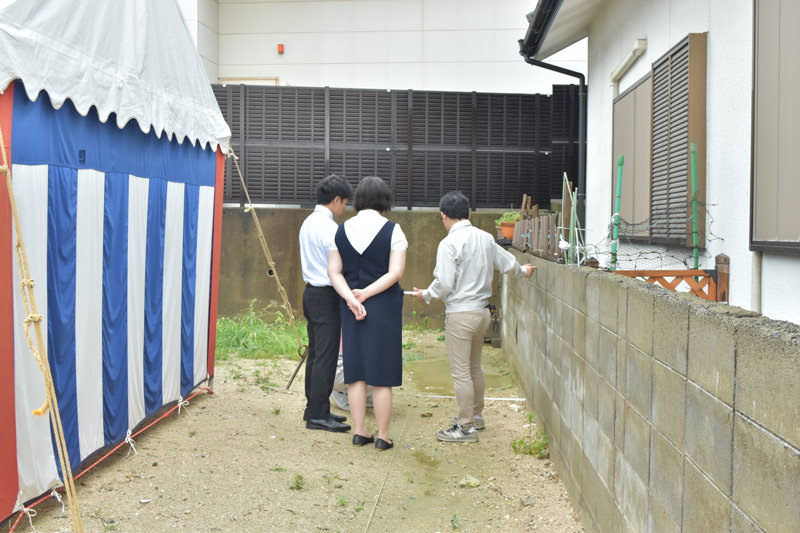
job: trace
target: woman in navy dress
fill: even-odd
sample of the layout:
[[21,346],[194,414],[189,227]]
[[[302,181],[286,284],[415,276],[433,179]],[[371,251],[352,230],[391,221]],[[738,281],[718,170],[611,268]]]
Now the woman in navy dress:
[[[384,450],[392,447],[393,443],[388,436],[392,407],[392,387],[402,385],[402,316],[403,292],[398,282],[403,274],[408,243],[399,225],[389,221],[380,214],[390,210],[393,198],[390,187],[379,177],[367,177],[360,182],[355,192],[354,207],[356,215],[339,226],[329,256],[328,273],[334,287],[342,299],[342,326],[344,378],[348,386],[348,399],[354,427],[353,445],[362,446],[374,441],[377,449]],[[373,386],[373,404],[378,430],[377,439],[367,431],[365,423],[367,385]]]

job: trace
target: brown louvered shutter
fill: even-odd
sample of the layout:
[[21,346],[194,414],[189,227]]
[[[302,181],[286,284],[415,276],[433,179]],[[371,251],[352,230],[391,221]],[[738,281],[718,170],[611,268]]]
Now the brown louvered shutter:
[[[697,149],[697,176],[698,200],[704,202],[705,166],[705,78],[706,45],[705,34],[691,34],[651,66],[652,85],[651,232],[652,241],[679,244],[691,244],[691,190],[690,143],[695,142]],[[700,244],[703,244],[704,210],[700,207]]]

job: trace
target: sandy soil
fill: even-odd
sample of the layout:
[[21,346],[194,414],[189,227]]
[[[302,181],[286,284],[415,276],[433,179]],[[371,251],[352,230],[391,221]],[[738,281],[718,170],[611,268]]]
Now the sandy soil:
[[[126,445],[99,467],[77,480],[79,504],[85,531],[158,532],[172,530],[205,531],[481,531],[583,531],[552,462],[514,453],[510,442],[530,433],[527,408],[498,351],[487,345],[484,352],[488,399],[485,413],[486,425],[477,444],[438,443],[433,433],[455,415],[455,402],[451,384],[444,356],[444,347],[436,332],[406,331],[404,386],[395,390],[392,430],[395,448],[381,453],[371,446],[353,447],[352,433],[338,434],[307,430],[301,420],[303,411],[302,370],[290,391],[284,387],[297,361],[286,359],[255,361],[236,359],[218,363],[213,394],[199,394],[180,415],[174,413],[135,439],[136,454]],[[51,499],[39,505],[33,523],[37,532],[72,531],[72,522],[59,503]],[[15,531],[35,531],[24,516]],[[476,487],[461,486],[470,476],[478,482]],[[375,430],[374,417],[368,412],[368,427]],[[12,522],[0,527],[0,531],[8,531]]]

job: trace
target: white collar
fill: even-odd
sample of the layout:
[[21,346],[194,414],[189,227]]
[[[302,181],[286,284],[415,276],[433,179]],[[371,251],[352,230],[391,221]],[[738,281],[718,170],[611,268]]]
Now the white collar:
[[451,227],[448,233],[448,235],[457,230],[458,229],[468,226],[471,226],[471,222],[467,219],[465,219],[457,222],[452,226]]
[[314,209],[314,213],[319,213],[324,214],[330,218],[332,220],[334,220],[334,217],[332,211],[323,205],[319,204],[317,204]]

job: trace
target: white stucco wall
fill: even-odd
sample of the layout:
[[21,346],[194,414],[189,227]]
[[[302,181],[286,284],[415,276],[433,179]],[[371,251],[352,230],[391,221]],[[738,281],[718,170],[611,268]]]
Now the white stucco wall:
[[[588,98],[587,155],[587,243],[601,243],[607,234],[608,222],[611,216],[612,150],[612,89],[609,83],[609,75],[632,47],[634,39],[647,38],[647,50],[620,81],[619,90],[623,91],[649,72],[651,64],[689,33],[708,32],[707,79],[707,142],[706,193],[710,232],[706,253],[700,263],[700,268],[714,268],[713,257],[722,252],[730,257],[730,304],[756,310],[758,305],[751,302],[753,267],[753,253],[749,251],[751,131],[752,46],[753,38],[752,2],[748,0],[616,0],[605,5],[590,27],[588,48],[590,87]],[[770,318],[800,323],[800,307],[796,303],[800,294],[796,275],[800,270],[800,257],[763,254],[761,312]]]
[[[259,1],[219,0],[219,78],[277,77],[282,85],[313,86],[500,92],[550,93],[552,85],[576,83],[576,79],[526,65],[518,52],[517,40],[523,37],[527,26],[525,14],[535,8],[536,0],[317,0],[293,1],[271,0]],[[550,58],[551,62],[570,69],[585,72],[585,41]],[[277,54],[277,43],[285,44],[284,55]]]
[[217,0],[177,0],[190,31],[210,82],[216,83],[218,79],[218,51],[219,47],[218,26],[219,7]]

